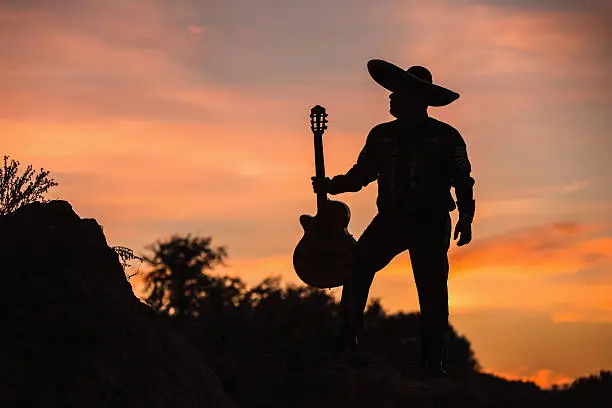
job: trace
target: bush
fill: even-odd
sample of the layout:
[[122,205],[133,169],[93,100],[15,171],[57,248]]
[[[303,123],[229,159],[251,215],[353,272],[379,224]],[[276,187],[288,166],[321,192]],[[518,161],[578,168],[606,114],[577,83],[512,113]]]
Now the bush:
[[20,163],[11,159],[9,163],[9,156],[4,156],[3,168],[0,168],[0,215],[5,215],[26,204],[37,202],[46,202],[44,196],[51,187],[58,185],[55,181],[48,177],[49,172],[41,168],[38,175],[30,164],[22,175],[18,174]]

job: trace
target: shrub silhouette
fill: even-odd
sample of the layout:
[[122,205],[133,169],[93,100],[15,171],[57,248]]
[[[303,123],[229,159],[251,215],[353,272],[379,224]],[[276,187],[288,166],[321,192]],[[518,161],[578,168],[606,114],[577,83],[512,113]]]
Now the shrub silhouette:
[[0,215],[4,215],[9,213],[26,204],[36,202],[48,202],[44,197],[48,190],[58,184],[51,178],[49,178],[49,172],[41,168],[38,175],[30,164],[21,175],[18,174],[19,170],[20,162],[11,159],[9,163],[9,156],[4,156],[3,168],[0,168]]
[[551,399],[555,407],[600,406],[602,402],[611,400],[612,396],[612,371],[601,370],[598,375],[591,375],[574,380],[571,384],[565,386],[560,390],[558,389],[551,394]]
[[[127,247],[116,245],[111,247],[117,254],[122,267],[124,271],[130,266],[129,261],[135,260],[144,261],[144,259],[134,254],[133,250]],[[139,273],[138,271],[125,277],[128,279],[128,280]]]

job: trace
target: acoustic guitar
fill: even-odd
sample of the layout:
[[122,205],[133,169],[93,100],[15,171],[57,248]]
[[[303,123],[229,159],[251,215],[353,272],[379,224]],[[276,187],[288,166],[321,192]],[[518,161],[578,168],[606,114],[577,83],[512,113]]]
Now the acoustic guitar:
[[[350,209],[344,202],[329,200],[326,193],[317,193],[317,215],[301,215],[299,221],[304,230],[304,234],[294,250],[293,259],[294,268],[299,278],[307,285],[318,288],[331,288],[341,286],[351,269],[354,256],[356,241],[347,229],[350,219]],[[325,178],[325,173],[322,137],[328,123],[327,114],[324,107],[317,105],[311,109],[310,119],[311,129],[314,135],[314,149],[316,177],[321,179]]]

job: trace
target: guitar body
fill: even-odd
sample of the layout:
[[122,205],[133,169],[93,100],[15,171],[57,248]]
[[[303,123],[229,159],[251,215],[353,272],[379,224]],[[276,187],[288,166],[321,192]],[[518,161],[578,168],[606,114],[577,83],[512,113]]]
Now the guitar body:
[[300,216],[300,222],[304,230],[304,235],[295,248],[293,255],[293,262],[295,271],[302,281],[310,286],[320,288],[330,288],[343,285],[346,276],[350,273],[352,266],[356,241],[347,229],[350,218],[350,211],[347,205],[339,201],[332,201],[328,200],[323,211],[314,216],[304,215]]
[[[300,216],[300,223],[304,230],[304,235],[295,248],[293,255],[293,264],[298,277],[307,285],[318,288],[330,288],[343,285],[346,277],[352,270],[356,241],[347,229],[350,219],[350,211],[348,206],[344,203],[327,199],[327,194],[323,192],[317,192],[317,212],[316,216],[304,215]],[[325,178],[322,137],[327,122],[325,108],[318,105],[311,109],[311,128],[314,135],[316,177]]]

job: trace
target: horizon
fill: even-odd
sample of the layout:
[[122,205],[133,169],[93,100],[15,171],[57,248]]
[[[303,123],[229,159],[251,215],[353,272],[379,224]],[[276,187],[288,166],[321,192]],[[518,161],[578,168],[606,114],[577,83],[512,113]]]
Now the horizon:
[[[326,173],[330,176],[346,172],[356,159],[370,128],[388,120],[388,93],[367,75],[366,61],[378,57],[403,66],[424,65],[433,73],[433,81],[461,93],[460,99],[445,108],[430,108],[429,114],[457,128],[467,143],[475,183],[476,212],[473,242],[460,249],[451,241],[449,287],[450,323],[470,341],[483,370],[505,377],[527,379],[545,388],[612,368],[612,228],[611,154],[612,58],[607,51],[612,35],[612,7],[604,1],[577,1],[437,0],[426,4],[394,1],[287,4],[279,0],[206,2],[192,0],[124,2],[62,0],[54,3],[0,0],[0,49],[5,57],[0,63],[0,125],[3,153],[24,164],[46,169],[59,184],[47,197],[68,200],[80,217],[96,219],[104,228],[109,245],[123,245],[143,254],[147,245],[175,234],[190,233],[213,237],[213,245],[228,246],[228,266],[216,270],[255,285],[268,276],[279,275],[284,283],[300,283],[291,264],[292,251],[302,235],[298,216],[316,212],[310,177],[314,174],[312,139],[308,118],[311,107],[320,104],[328,110],[329,127],[323,137]],[[371,293],[389,313],[419,311],[408,253],[403,253],[376,275]],[[375,214],[376,182],[361,191],[333,196],[349,205],[352,217],[349,229],[357,238]]]

